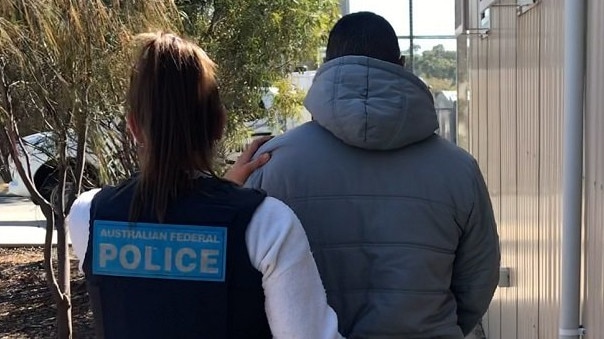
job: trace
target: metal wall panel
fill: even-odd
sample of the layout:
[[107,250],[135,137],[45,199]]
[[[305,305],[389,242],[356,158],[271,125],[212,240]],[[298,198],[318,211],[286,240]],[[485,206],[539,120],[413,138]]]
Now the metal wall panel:
[[585,164],[586,168],[585,175],[585,241],[586,245],[585,266],[584,321],[587,331],[586,338],[604,338],[604,210],[604,115],[604,45],[601,40],[604,35],[604,3],[600,1],[588,1],[587,63],[586,106]]
[[[518,298],[518,284],[517,280],[518,256],[517,181],[517,142],[516,65],[516,30],[517,20],[516,9],[512,7],[501,7],[499,16],[501,24],[499,27],[501,44],[500,57],[501,149],[501,220],[498,227],[500,236],[501,252],[501,266],[510,268],[511,287],[499,288],[501,304],[501,338],[519,338],[517,330]],[[507,5],[516,0],[508,0]]]
[[541,18],[541,26],[539,38],[540,52],[540,91],[539,95],[540,105],[540,160],[539,183],[540,190],[539,209],[540,213],[539,222],[539,338],[556,338],[558,334],[560,281],[560,236],[562,224],[561,204],[562,186],[562,161],[563,86],[564,26],[562,26],[564,1],[545,1],[540,4]]
[[488,132],[488,117],[487,113],[489,100],[487,87],[489,62],[488,53],[488,40],[479,37],[478,50],[478,88],[474,93],[478,102],[478,110],[476,116],[478,117],[476,133],[478,141],[476,156],[481,169],[486,175],[487,163],[487,154],[489,141]]
[[[474,154],[478,153],[478,126],[479,118],[478,114],[479,110],[478,104],[479,82],[478,76],[480,66],[478,56],[478,42],[480,39],[476,34],[470,34],[469,39],[470,43],[468,57],[470,66],[469,69],[469,100],[470,104],[469,121],[469,150]],[[478,6],[477,1],[470,1],[469,10],[469,25],[471,28],[478,27]]]
[[[469,98],[470,96],[469,129],[470,132],[468,137],[469,141],[469,150],[474,154],[478,153],[478,123],[479,119],[478,114],[479,111],[478,106],[478,69],[474,69],[469,72],[470,78],[470,83]],[[478,46],[475,44],[471,44],[469,51],[469,61],[475,64],[478,64]],[[472,41],[475,38],[471,38]]]
[[[469,128],[470,133],[468,138],[469,140],[469,149],[473,154],[477,154],[479,142],[478,133],[479,118],[478,114],[479,110],[478,106],[479,100],[478,101],[479,85],[478,77],[479,71],[477,67],[471,69],[469,73],[470,75],[469,95],[470,99]],[[478,45],[471,42],[469,50],[469,59],[472,64],[477,66],[479,62],[478,57]],[[470,37],[470,41],[476,40],[476,37]]]
[[[499,7],[492,10],[492,30],[488,38],[470,38],[469,83],[471,90],[469,135],[472,153],[477,157],[488,183],[499,224],[502,254],[502,266],[511,268],[511,287],[499,288],[486,319],[487,338],[554,338],[558,336],[560,278],[561,204],[563,121],[563,12],[564,0],[541,0],[538,5],[518,17],[514,7]],[[604,338],[604,150],[604,45],[600,42],[604,34],[604,1],[588,1],[588,15],[585,159],[585,229],[583,318],[588,338]],[[513,4],[516,0],[504,0],[502,4]]]
[[518,266],[516,271],[518,287],[518,338],[538,338],[538,300],[540,284],[538,270],[540,245],[539,238],[539,148],[540,132],[539,128],[540,108],[540,56],[539,31],[542,7],[538,6],[517,18],[517,115],[517,138],[518,198]]
[[537,338],[539,333],[539,233],[540,104],[540,57],[539,39],[541,11],[538,7],[518,17],[513,7],[499,7],[492,10],[492,29],[487,38],[472,38],[470,48],[476,58],[470,61],[470,73],[475,75],[470,78],[472,91],[471,114],[475,128],[471,128],[472,151],[485,174],[493,202],[494,209],[498,218],[502,250],[502,266],[512,268],[512,287],[498,289],[485,320],[485,328],[488,338]]
[[[487,109],[480,112],[481,117],[485,117],[487,128],[480,131],[485,135],[486,143],[486,155],[481,153],[480,160],[486,159],[486,168],[482,168],[489,190],[496,221],[499,226],[501,222],[501,122],[500,99],[500,32],[499,27],[500,23],[499,16],[500,11],[492,10],[490,20],[492,29],[487,39],[484,40],[482,45],[486,47],[487,66],[484,71],[487,73],[485,86],[481,86],[484,90],[487,103]],[[501,294],[498,288],[493,297],[488,313],[488,327],[489,339],[499,339],[501,335]]]

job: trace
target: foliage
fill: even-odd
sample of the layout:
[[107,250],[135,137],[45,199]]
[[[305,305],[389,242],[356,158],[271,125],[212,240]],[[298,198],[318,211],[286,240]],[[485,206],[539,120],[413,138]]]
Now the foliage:
[[[290,115],[297,110],[301,96],[282,81],[301,62],[316,63],[317,48],[324,43],[328,31],[338,14],[338,3],[334,0],[163,0],[151,1],[119,0],[1,0],[0,5],[0,131],[4,145],[16,163],[20,177],[24,180],[34,201],[40,205],[47,221],[47,239],[45,254],[47,278],[57,309],[59,337],[71,337],[70,295],[65,220],[71,204],[83,185],[86,153],[95,153],[104,181],[116,181],[130,174],[136,166],[133,156],[135,152],[126,132],[123,106],[131,59],[131,38],[135,33],[161,29],[186,34],[199,42],[219,65],[221,92],[229,113],[227,133],[231,141],[247,134],[240,127],[246,121],[279,114]],[[22,163],[18,154],[25,152],[20,138],[24,129],[29,133],[37,131],[52,131],[56,152],[52,165],[60,182],[54,200],[40,195],[30,172],[27,157]],[[281,90],[272,110],[262,110],[259,104],[261,95],[269,86],[276,86]],[[58,232],[58,279],[51,264],[51,236],[55,227]],[[72,160],[65,151],[68,140],[76,140],[77,156]]]
[[445,50],[443,45],[437,45],[432,48],[434,49],[422,52],[421,56],[415,58],[414,63],[414,69],[417,74],[423,77],[428,78],[445,79],[454,82],[456,78],[456,51],[449,51]]
[[[6,0],[0,6],[0,57],[5,67],[5,72],[12,82],[11,96],[13,101],[12,114],[16,126],[20,127],[26,122],[36,121],[35,130],[52,130],[57,136],[66,135],[68,130],[74,130],[76,134],[91,127],[91,140],[98,140],[97,135],[106,137],[105,133],[123,125],[123,112],[124,90],[128,81],[131,48],[129,42],[132,35],[150,28],[172,28],[178,17],[177,9],[168,2],[108,1],[32,0]],[[93,148],[105,145],[94,144]]]
[[269,119],[272,119],[273,124],[281,131],[278,132],[284,132],[287,128],[287,120],[299,120],[301,117],[301,111],[303,107],[303,103],[306,93],[292,85],[290,78],[285,78],[278,81],[273,86],[278,90],[271,107],[268,109],[269,115]]
[[[100,140],[107,122],[123,126],[121,115],[124,89],[129,71],[130,37],[134,34],[152,27],[171,27],[178,19],[177,9],[169,2],[156,1],[46,0],[3,0],[0,4],[0,130],[9,144],[10,155],[15,161],[19,173],[29,190],[33,201],[40,205],[47,221],[47,234],[44,254],[47,280],[57,307],[58,337],[71,338],[71,314],[68,248],[66,241],[67,232],[64,222],[70,206],[83,183],[85,165],[84,156],[87,151],[87,140]],[[58,190],[51,199],[41,195],[33,180],[26,155],[24,164],[18,154],[25,153],[18,129],[24,122],[53,134],[54,150],[52,166],[59,181]],[[58,277],[52,265],[51,238],[56,226],[57,232]],[[77,141],[76,159],[68,158],[66,148],[70,138]]]
[[[339,15],[338,0],[181,0],[176,2],[185,15],[185,31],[189,36],[197,38],[198,42],[218,64],[222,98],[229,112],[227,131],[228,141],[236,143],[247,135],[240,127],[245,122],[265,117],[269,113],[260,108],[261,97],[268,87],[276,85],[305,60],[314,60],[310,63],[316,63],[317,49],[325,43],[329,30]],[[282,95],[290,91],[281,91]]]

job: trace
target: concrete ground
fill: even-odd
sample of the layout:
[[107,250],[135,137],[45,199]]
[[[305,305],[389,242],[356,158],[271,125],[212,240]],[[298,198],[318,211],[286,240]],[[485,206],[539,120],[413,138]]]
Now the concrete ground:
[[[0,247],[39,246],[44,245],[45,235],[45,219],[39,207],[33,204],[30,199],[19,197],[6,195],[6,189],[5,185],[0,185]],[[52,241],[56,243],[56,234]]]

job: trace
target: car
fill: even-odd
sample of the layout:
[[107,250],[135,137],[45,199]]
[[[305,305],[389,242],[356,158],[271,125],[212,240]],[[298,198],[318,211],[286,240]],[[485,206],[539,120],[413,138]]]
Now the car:
[[[23,165],[26,172],[28,171],[27,165],[29,161],[29,170],[35,186],[39,193],[46,199],[50,201],[59,190],[59,171],[57,168],[57,149],[54,133],[46,131],[32,134],[21,138],[23,146],[25,152],[18,147],[19,160]],[[8,162],[8,166],[12,181],[8,183],[8,193],[14,195],[26,197],[30,197],[30,193],[18,172],[14,160],[10,156]],[[88,151],[85,157],[85,168],[84,173],[83,186],[90,188],[98,187],[99,183],[99,173],[96,158]],[[77,144],[74,138],[68,137],[67,144],[66,155],[68,159],[75,167],[75,163]],[[74,177],[72,172],[68,177],[68,189]]]
[[[299,116],[294,118],[283,118],[278,115],[271,117],[275,120],[271,122],[267,117],[251,121],[244,122],[245,129],[249,132],[249,137],[233,149],[227,154],[225,159],[227,164],[233,164],[241,154],[246,147],[254,138],[265,136],[274,136],[282,134],[286,131],[302,124],[303,123],[311,120],[310,113],[302,106]],[[269,110],[272,106],[279,92],[278,88],[274,87],[266,87],[259,104],[262,109]],[[292,78],[298,82],[292,82],[297,88],[301,88],[307,90],[302,82],[312,83],[312,77],[308,78],[308,74],[301,74],[306,75],[306,79],[301,77]],[[306,72],[314,76],[314,72]]]
[[[55,139],[55,133],[48,131],[44,131],[22,137],[25,152],[20,152],[19,158],[22,164],[26,166],[26,158],[24,153],[29,155],[29,166],[34,185],[44,198],[49,200],[58,192],[59,172],[56,165],[57,149]],[[244,123],[250,133],[250,137],[228,154],[226,162],[230,164],[234,163],[247,144],[255,137],[267,135],[277,135],[306,121],[310,120],[310,115],[303,107],[300,117],[296,119],[289,118],[281,120],[276,124],[270,124],[268,119],[261,119]],[[83,182],[84,189],[100,187],[99,162],[92,152],[87,152],[85,159],[85,174]],[[8,186],[8,194],[30,197],[30,193],[16,169],[14,161],[9,156],[8,165],[12,180]],[[316,71],[298,71],[290,74],[289,78],[293,86],[303,91],[307,91],[310,87]],[[278,93],[278,89],[274,87],[266,87],[259,104],[265,109],[270,109]],[[66,153],[68,158],[75,166],[77,143],[72,133],[69,133]],[[120,130],[121,120],[117,119],[102,123],[105,132],[110,134]],[[106,153],[116,155],[120,143],[112,138],[106,138]],[[104,172],[111,171],[113,165],[107,164],[103,166]],[[68,177],[74,178],[73,174]]]

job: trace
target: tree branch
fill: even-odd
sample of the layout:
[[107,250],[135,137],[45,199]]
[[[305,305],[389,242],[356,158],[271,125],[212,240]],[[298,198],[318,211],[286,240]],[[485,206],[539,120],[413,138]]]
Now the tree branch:
[[[50,206],[48,201],[45,200],[37,190],[33,182],[29,160],[29,156],[26,151],[21,139],[16,128],[16,125],[13,108],[11,102],[10,94],[8,90],[6,75],[5,70],[5,64],[0,69],[0,95],[2,95],[5,107],[1,107],[1,111],[5,114],[8,121],[4,126],[3,131],[9,143],[9,153],[15,164],[16,169],[23,182],[30,193],[32,200],[41,206],[45,204]],[[17,151],[17,143],[18,143],[25,156],[27,167],[27,173],[25,170],[20,157]]]
[[218,23],[222,18],[220,16],[220,11],[217,7],[216,5],[216,1],[212,1],[211,5],[213,10],[211,19],[207,29],[205,33],[205,37],[207,38],[212,37],[215,28]]
[[52,238],[54,229],[55,221],[55,215],[50,205],[46,206],[41,206],[42,211],[45,216],[49,213],[50,217],[47,217],[46,227],[45,244],[43,252],[44,254],[44,262],[46,269],[46,278],[51,294],[56,303],[63,302],[68,297],[62,293],[57,281],[53,267],[52,262]]

